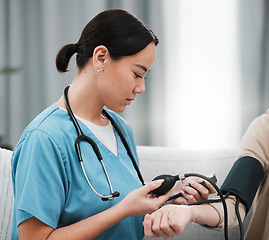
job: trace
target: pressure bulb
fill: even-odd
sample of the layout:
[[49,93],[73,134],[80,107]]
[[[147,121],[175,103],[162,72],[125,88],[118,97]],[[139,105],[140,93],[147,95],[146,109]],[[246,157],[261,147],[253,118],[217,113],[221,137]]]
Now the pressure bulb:
[[176,181],[180,180],[181,178],[180,179],[179,175],[171,176],[173,175],[160,175],[156,177],[151,181],[162,179],[164,179],[164,181],[161,186],[156,189],[155,189],[151,192],[153,193],[160,196],[160,195],[164,195],[166,193],[175,185]]

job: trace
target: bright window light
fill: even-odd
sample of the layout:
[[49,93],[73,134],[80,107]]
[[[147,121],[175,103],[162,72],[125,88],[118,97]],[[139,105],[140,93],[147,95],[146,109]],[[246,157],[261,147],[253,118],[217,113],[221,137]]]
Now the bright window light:
[[175,16],[171,16],[171,6],[166,6],[167,10],[167,21],[172,21],[176,24],[171,24],[166,30],[166,54],[165,58],[168,66],[165,70],[166,92],[166,104],[165,145],[187,149],[209,149],[216,148],[233,147],[238,144],[240,131],[239,125],[240,109],[240,95],[239,87],[240,81],[238,37],[237,22],[238,20],[237,1],[233,0],[181,0],[177,6],[179,15]]

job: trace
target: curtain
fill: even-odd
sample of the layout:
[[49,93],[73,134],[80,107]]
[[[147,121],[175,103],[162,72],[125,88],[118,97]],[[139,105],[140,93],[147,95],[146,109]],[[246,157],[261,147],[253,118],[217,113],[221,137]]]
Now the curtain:
[[242,108],[242,132],[244,132],[252,120],[259,115],[265,112],[267,108],[269,108],[269,44],[269,4],[267,0],[259,0],[255,1],[249,0],[239,0],[239,16],[240,32],[239,32],[241,72],[242,75],[241,80]]
[[[55,66],[55,57],[59,49],[67,43],[76,43],[82,30],[91,18],[101,11],[111,8],[123,8],[133,13],[150,27],[161,40],[157,48],[157,58],[146,81],[146,91],[121,115],[132,124],[137,145],[152,145],[173,146],[181,148],[213,148],[237,145],[248,124],[268,107],[268,38],[268,3],[264,0],[165,0],[57,0],[1,0],[0,13],[0,119],[0,142],[15,146],[23,130],[37,114],[60,98],[64,87],[71,83],[76,73],[75,58],[71,59],[69,73],[59,74]],[[213,26],[211,22],[217,22],[219,26]]]
[[[0,126],[0,134],[2,142],[15,146],[23,130],[31,120],[45,108],[57,101],[62,94],[64,86],[71,83],[76,73],[75,58],[71,59],[69,72],[64,74],[57,73],[55,66],[55,58],[58,51],[63,45],[70,43],[75,43],[78,39],[84,26],[97,14],[105,9],[116,8],[120,8],[128,10],[150,26],[157,36],[160,31],[161,21],[161,15],[159,1],[155,1],[131,0],[79,0],[75,1],[71,0],[1,0],[1,21],[0,25],[1,35],[1,46],[0,67],[1,71],[0,78],[1,99],[0,104],[1,117]],[[153,94],[148,92],[141,96],[130,110],[123,114],[131,123],[136,134],[137,141],[141,144],[145,144],[151,141],[155,137],[149,137],[151,129],[160,123],[160,121],[152,125],[149,120],[155,112],[156,107],[151,108],[150,100]],[[154,85],[147,81],[147,88],[158,89],[162,89],[161,74],[156,66],[156,73],[153,72],[150,77],[158,74],[159,78],[155,80]]]

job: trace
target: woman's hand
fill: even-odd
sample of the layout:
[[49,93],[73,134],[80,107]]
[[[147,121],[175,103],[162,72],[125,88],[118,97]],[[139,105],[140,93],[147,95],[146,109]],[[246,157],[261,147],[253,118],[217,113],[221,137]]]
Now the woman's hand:
[[131,192],[119,203],[123,209],[126,209],[128,217],[129,216],[144,215],[148,213],[151,213],[155,211],[161,207],[168,199],[171,193],[171,190],[164,195],[160,196],[156,196],[150,193],[153,190],[157,188],[162,184],[163,180],[157,180],[148,183],[142,187],[138,189],[136,189]]
[[182,196],[172,200],[168,202],[170,203],[177,204],[188,204],[197,202],[205,200],[207,200],[210,194],[214,193],[217,191],[215,189],[209,182],[205,181],[207,186],[209,190],[199,183],[196,181],[201,180],[201,179],[197,177],[189,177],[185,179],[183,183],[181,181],[177,182],[177,183],[173,189],[171,196],[172,196],[180,192]]
[[179,234],[183,232],[186,226],[190,221],[194,220],[195,214],[194,216],[194,211],[191,206],[175,205],[166,205],[161,208],[150,215],[148,214],[145,216],[143,224],[144,228],[145,236],[150,237],[161,237],[166,239],[170,237],[174,237]]

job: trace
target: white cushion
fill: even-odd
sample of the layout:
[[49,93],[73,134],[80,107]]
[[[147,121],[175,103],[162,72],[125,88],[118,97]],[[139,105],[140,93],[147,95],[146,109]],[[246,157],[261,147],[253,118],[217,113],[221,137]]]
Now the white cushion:
[[14,203],[13,190],[11,172],[11,161],[12,151],[0,148],[0,207],[0,239],[11,239],[12,222],[13,216],[13,205]]
[[219,180],[218,184],[222,184],[230,169],[235,161],[236,149],[203,150],[183,150],[175,148],[162,147],[148,146],[138,146],[137,148],[138,158],[139,156],[140,169],[145,181],[149,181],[158,175],[163,174],[177,174],[182,175],[186,173],[197,173],[205,175],[212,173],[216,174]]

